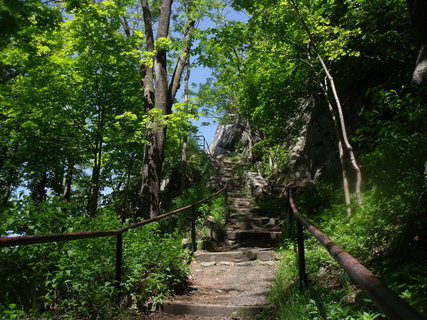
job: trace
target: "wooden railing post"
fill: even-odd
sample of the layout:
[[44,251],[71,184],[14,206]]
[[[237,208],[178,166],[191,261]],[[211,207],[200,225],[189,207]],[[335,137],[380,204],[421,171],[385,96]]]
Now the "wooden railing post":
[[122,279],[122,263],[123,257],[122,259],[123,251],[123,237],[121,233],[117,234],[116,241],[116,251],[115,272],[115,286],[118,291],[116,298],[116,303],[120,303],[120,286]]
[[196,235],[196,206],[194,206],[192,207],[191,226],[191,238],[192,246],[191,244],[192,253],[193,253],[197,250]]

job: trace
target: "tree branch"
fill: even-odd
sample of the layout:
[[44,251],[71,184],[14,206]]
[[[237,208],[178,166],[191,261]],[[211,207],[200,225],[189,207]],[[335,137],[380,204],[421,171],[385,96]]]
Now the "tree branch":
[[184,35],[183,42],[184,46],[177,62],[170,82],[169,89],[169,94],[170,106],[172,103],[180,86],[180,83],[183,71],[188,62],[188,57],[189,53],[192,43],[192,39],[196,21],[194,19],[190,19],[186,31]]
[[[143,76],[142,80],[144,88],[144,98],[146,110],[151,110],[154,106],[154,95],[153,70],[151,66],[142,64],[141,67],[141,73]],[[154,37],[153,32],[152,17],[150,8],[147,0],[141,0],[141,5],[143,10],[144,32],[145,33],[146,49],[147,52],[154,52],[155,49],[154,44]]]

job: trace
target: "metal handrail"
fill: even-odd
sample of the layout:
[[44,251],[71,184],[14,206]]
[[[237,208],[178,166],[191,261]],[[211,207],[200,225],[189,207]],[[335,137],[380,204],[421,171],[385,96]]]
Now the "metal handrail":
[[[8,247],[20,245],[26,245],[44,243],[66,241],[103,237],[116,236],[116,250],[115,273],[115,286],[119,289],[122,278],[122,267],[123,239],[122,235],[129,230],[143,226],[189,209],[192,209],[191,238],[191,249],[193,253],[196,251],[196,233],[195,229],[196,225],[196,207],[201,204],[217,196],[224,191],[225,200],[227,197],[227,191],[225,186],[223,188],[209,196],[192,204],[186,206],[169,212],[150,219],[144,220],[129,226],[113,230],[105,230],[81,232],[64,233],[37,235],[4,237],[0,237],[0,247]],[[227,213],[227,208],[224,208],[226,215]],[[226,205],[226,201],[224,201],[224,205]]]
[[17,236],[7,237],[0,237],[0,247],[7,247],[19,245],[25,245],[41,243],[56,242],[103,237],[113,236],[122,234],[128,230],[140,227],[151,223],[192,208],[197,206],[207,201],[216,196],[225,190],[225,188],[223,188],[208,197],[198,201],[192,204],[158,216],[156,217],[139,222],[132,225],[117,229],[111,230],[90,231],[84,232],[61,233],[38,235]]
[[210,155],[209,145],[204,135],[198,135],[194,137],[199,138],[203,139],[202,140],[202,145],[201,147],[205,149],[206,153]]
[[214,173],[214,176],[216,184],[220,187],[225,187],[220,178],[216,168],[215,167],[212,163],[212,160],[213,156],[211,153],[210,147],[204,135],[198,135],[194,137],[202,140],[202,144],[204,149],[205,148],[204,152],[205,152],[207,156],[209,161],[208,162],[212,169]]
[[294,215],[297,219],[297,233],[298,249],[299,271],[300,281],[303,286],[307,286],[307,280],[305,268],[304,242],[302,225],[326,248],[329,253],[340,265],[344,270],[360,287],[385,315],[392,320],[423,320],[424,318],[414,309],[357,260],[333,242],[323,233],[303,217],[299,212],[293,200],[290,187],[288,190],[288,198],[290,207]]

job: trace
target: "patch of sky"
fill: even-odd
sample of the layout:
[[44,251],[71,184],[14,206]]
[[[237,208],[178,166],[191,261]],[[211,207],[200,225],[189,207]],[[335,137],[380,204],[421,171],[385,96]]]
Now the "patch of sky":
[[[196,121],[192,120],[193,125],[198,126],[199,134],[204,136],[209,145],[211,143],[215,134],[217,126],[217,115],[213,114],[212,115],[202,116]],[[198,86],[205,83],[208,79],[213,77],[213,73],[211,69],[200,65],[193,65],[191,69],[190,82],[193,91],[197,90]],[[222,11],[223,16],[224,14],[225,23],[229,21],[234,21],[247,22],[250,17],[244,12],[234,10],[231,6],[226,6]],[[197,27],[202,30],[213,28],[217,25],[209,18],[205,18],[200,21]],[[191,57],[191,61],[197,61],[198,56]],[[180,94],[182,99],[184,95],[182,86]],[[196,41],[193,45],[197,45]]]

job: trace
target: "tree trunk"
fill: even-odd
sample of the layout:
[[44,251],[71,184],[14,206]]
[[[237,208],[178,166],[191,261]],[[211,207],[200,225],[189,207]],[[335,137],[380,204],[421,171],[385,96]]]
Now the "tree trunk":
[[31,193],[31,197],[38,205],[46,199],[46,193],[47,177],[47,173],[45,169],[43,167],[40,179],[36,184],[33,189]]
[[329,71],[327,67],[319,53],[317,53],[318,58],[327,77],[331,87],[335,101],[335,105],[337,109],[338,113],[339,122],[339,126],[341,130],[342,143],[350,157],[350,162],[353,168],[356,173],[356,177],[355,192],[357,200],[359,206],[363,206],[363,201],[361,191],[362,180],[361,171],[354,154],[353,149],[348,139],[346,126],[342,109],[340,100],[336,89],[334,80]]
[[[183,138],[181,157],[181,165],[180,188],[180,193],[182,194],[186,188],[187,186],[187,166],[188,168],[187,159],[188,138],[188,134],[185,134]],[[188,62],[187,65],[187,70],[186,75],[184,79],[184,102],[185,102],[187,107],[188,107],[189,97],[189,81],[191,73],[191,69],[190,62]]]
[[[304,19],[295,1],[294,0],[290,0],[295,10],[295,11],[305,30],[313,48],[331,87],[338,115],[339,122],[335,121],[341,130],[340,134],[337,129],[337,139],[341,145],[341,148],[348,153],[350,159],[350,163],[356,174],[355,192],[359,206],[363,206],[363,201],[361,192],[362,178],[361,171],[354,154],[353,149],[348,139],[346,125],[340,99],[336,89],[335,82],[318,49],[309,28]],[[334,110],[328,98],[328,107],[333,109],[332,110],[333,117],[335,117]],[[348,180],[347,172],[343,167],[343,175],[345,174],[347,177],[342,180]],[[327,96],[327,88],[324,88]],[[345,159],[344,154],[343,157],[339,156],[344,160]],[[349,212],[348,208],[346,212]]]
[[422,85],[427,83],[427,21],[426,17],[427,11],[427,0],[407,0],[408,8],[411,20],[417,40],[419,46],[419,50],[415,69],[412,78],[412,82],[418,85]]
[[87,207],[87,212],[89,216],[94,217],[96,214],[98,203],[100,187],[100,181],[101,165],[100,161],[101,159],[100,154],[100,150],[97,150],[95,156],[94,164],[92,169],[91,182]]
[[[144,146],[144,152],[142,170],[141,205],[139,214],[144,218],[155,217],[159,214],[160,204],[160,188],[162,168],[164,157],[164,149],[166,138],[166,128],[158,123],[158,120],[154,119],[147,133],[147,137],[148,143]],[[153,75],[150,67],[145,67],[146,72],[143,82],[145,87],[144,92],[148,89],[148,94],[145,94],[146,108],[156,108],[160,110],[162,115],[166,115],[170,107],[171,102],[168,96],[167,62],[166,51],[162,48],[158,48],[155,55],[154,61],[155,87],[153,85]],[[159,22],[156,39],[164,38],[168,37],[172,0],[163,0],[160,10]],[[154,50],[151,15],[147,1],[143,1],[144,20],[147,45],[148,50]],[[154,88],[154,106],[152,100],[153,86]]]
[[98,204],[100,189],[100,182],[102,162],[103,141],[104,137],[104,116],[105,116],[103,107],[99,107],[98,116],[98,126],[96,136],[95,146],[94,153],[94,164],[92,170],[91,182],[87,207],[87,212],[92,218],[96,215]]
[[144,148],[144,154],[142,168],[142,174],[141,201],[142,199],[139,215],[144,218],[156,217],[159,213],[160,207],[160,191],[161,173],[162,169],[164,148],[166,129],[158,126],[154,132],[149,133],[150,135],[147,140],[149,141]]
[[66,202],[70,202],[71,200],[71,188],[73,179],[74,167],[74,161],[70,160],[68,161],[68,165],[67,172],[65,178],[63,192],[63,201]]
[[340,135],[339,134],[339,126],[335,114],[333,107],[329,99],[326,87],[320,83],[321,88],[325,97],[331,117],[336,137],[337,137],[337,145],[339,153],[339,156],[342,174],[343,186],[344,196],[346,208],[347,215],[351,215],[352,212],[351,207],[350,188],[349,190],[348,174],[346,166],[345,156],[343,147],[341,139],[339,139]]
[[8,204],[10,197],[12,194],[12,186],[13,176],[12,169],[10,169],[7,176],[6,183],[5,187],[1,189],[2,195],[2,205],[6,207]]
[[[154,58],[154,74],[150,66],[142,65],[145,104],[146,110],[157,108],[164,115],[170,114],[172,110],[173,101],[178,90],[184,68],[188,58],[188,54],[191,42],[195,21],[190,19],[183,41],[183,49],[177,63],[169,85],[168,86],[167,67],[167,57],[165,48],[157,48]],[[160,204],[160,188],[162,169],[164,158],[164,150],[166,139],[166,127],[159,124],[157,120],[153,120],[147,133],[148,144],[144,146],[144,152],[142,168],[142,185],[140,195],[141,203],[138,211],[138,215],[145,218],[150,217],[155,217],[159,214]],[[171,0],[162,0],[158,22],[156,39],[168,38],[172,2]],[[147,0],[140,0],[143,10],[146,44],[146,48],[148,52],[154,52],[154,39],[152,21],[150,8]]]

